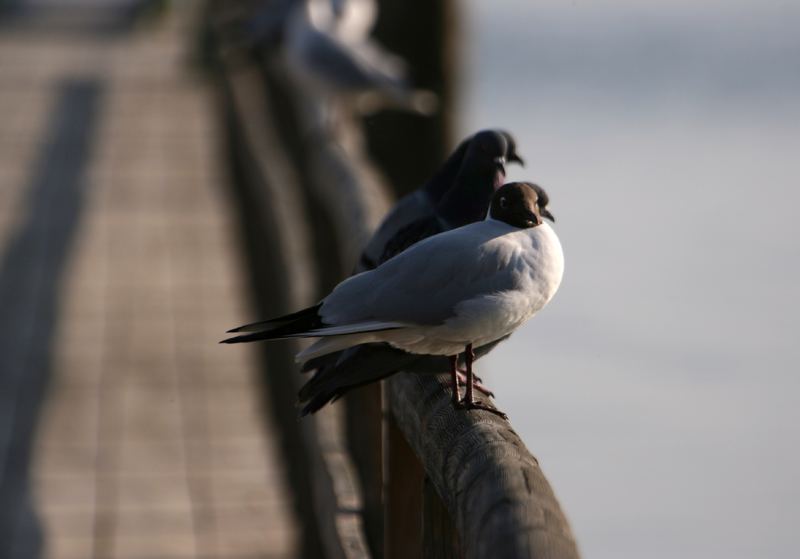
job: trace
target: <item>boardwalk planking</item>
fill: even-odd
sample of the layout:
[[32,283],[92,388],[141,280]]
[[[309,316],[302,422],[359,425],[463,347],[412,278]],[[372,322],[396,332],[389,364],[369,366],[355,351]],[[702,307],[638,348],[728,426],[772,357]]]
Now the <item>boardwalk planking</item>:
[[224,326],[247,321],[238,257],[221,180],[212,107],[206,86],[191,78],[184,67],[183,28],[170,23],[161,28],[108,38],[5,29],[0,36],[0,110],[9,126],[0,127],[1,180],[0,247],[2,251],[26,218],[25,190],[57,101],[58,84],[70,79],[93,79],[103,84],[90,158],[84,173],[84,201],[58,290],[48,383],[34,446],[32,487],[45,535],[45,556],[57,559],[160,557],[294,557],[296,530],[280,464],[255,388],[256,362],[248,348],[233,353],[216,344]]

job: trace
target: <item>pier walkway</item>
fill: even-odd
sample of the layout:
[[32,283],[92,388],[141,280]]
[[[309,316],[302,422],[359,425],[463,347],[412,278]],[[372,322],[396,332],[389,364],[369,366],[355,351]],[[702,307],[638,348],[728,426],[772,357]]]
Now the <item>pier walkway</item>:
[[107,13],[40,9],[15,15],[0,26],[0,554],[4,558],[98,559],[269,558],[296,557],[298,529],[268,414],[264,413],[253,348],[218,346],[224,328],[250,320],[238,241],[227,197],[213,97],[205,82],[190,70],[190,13],[181,11],[137,25],[123,22],[124,2]]

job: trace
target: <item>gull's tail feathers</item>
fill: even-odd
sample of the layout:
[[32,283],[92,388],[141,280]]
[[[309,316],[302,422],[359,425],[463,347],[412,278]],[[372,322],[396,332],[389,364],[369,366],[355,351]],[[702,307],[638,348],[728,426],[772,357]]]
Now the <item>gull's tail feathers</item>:
[[330,338],[327,344],[322,344],[322,339],[297,356],[298,360],[303,360],[305,354],[314,348],[313,355],[317,356],[327,353],[322,347],[334,346],[340,349],[353,345],[345,340],[363,337],[373,338],[375,333],[404,327],[405,325],[396,322],[374,321],[364,321],[351,324],[333,325],[325,324],[319,314],[320,304],[298,312],[268,320],[238,327],[227,331],[231,333],[250,332],[225,339],[220,342],[228,344],[301,337],[302,338],[311,337]]

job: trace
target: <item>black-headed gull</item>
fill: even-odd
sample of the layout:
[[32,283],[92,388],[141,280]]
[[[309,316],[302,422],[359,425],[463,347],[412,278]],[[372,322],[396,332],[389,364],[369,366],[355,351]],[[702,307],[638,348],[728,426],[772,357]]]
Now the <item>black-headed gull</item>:
[[[473,347],[483,346],[510,334],[545,306],[556,292],[562,279],[564,263],[561,245],[553,229],[541,220],[536,190],[526,183],[509,183],[495,192],[487,219],[425,239],[372,270],[346,279],[316,306],[282,317],[236,328],[229,332],[254,332],[223,340],[230,343],[297,337],[316,337],[321,338],[296,356],[302,361],[365,343],[382,342],[412,354],[448,356],[453,386],[453,401],[459,408],[496,410],[474,400]],[[464,399],[458,399],[458,355],[464,353],[467,383]]]
[[[304,403],[302,415],[315,412],[330,401],[337,399],[353,388],[383,379],[398,371],[420,374],[437,374],[448,370],[449,364],[445,356],[411,354],[384,343],[369,343],[308,360],[303,365],[303,372],[314,371],[313,377],[304,385],[299,395],[299,400]],[[448,230],[444,221],[436,216],[421,220],[403,230],[389,246],[396,251],[388,249],[384,252],[384,261],[426,237]],[[555,221],[547,207],[549,199],[544,189],[533,183],[526,183],[537,192],[537,203],[541,216]],[[474,349],[475,359],[482,357],[508,337],[504,337]],[[490,396],[494,395],[477,380],[475,388]],[[459,376],[463,381],[464,377],[459,371]]]
[[[308,17],[314,25],[327,31],[341,40],[350,43],[367,40],[376,22],[378,10],[375,0],[312,0],[307,7]],[[279,45],[283,38],[284,28],[288,27],[289,19],[295,9],[302,4],[304,0],[261,0],[253,9],[244,29],[250,41],[265,46]]]

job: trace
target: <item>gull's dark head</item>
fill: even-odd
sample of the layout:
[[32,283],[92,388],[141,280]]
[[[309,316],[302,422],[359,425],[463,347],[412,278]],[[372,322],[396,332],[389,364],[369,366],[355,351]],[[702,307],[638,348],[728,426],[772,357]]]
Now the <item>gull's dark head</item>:
[[525,163],[524,161],[517,151],[517,146],[515,138],[507,131],[503,130],[497,130],[505,138],[507,146],[505,156],[507,162],[514,162],[524,167]]
[[536,191],[538,199],[537,203],[541,217],[548,219],[555,224],[555,218],[547,208],[549,201],[549,197],[544,189],[536,183],[524,183],[527,184]]
[[[531,228],[542,224],[543,216],[542,210],[548,201],[546,193],[536,184],[522,182],[504,184],[494,195],[490,207],[490,217],[518,228]],[[540,192],[544,194],[544,201],[540,197]]]

